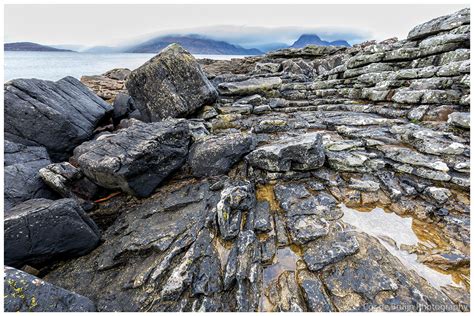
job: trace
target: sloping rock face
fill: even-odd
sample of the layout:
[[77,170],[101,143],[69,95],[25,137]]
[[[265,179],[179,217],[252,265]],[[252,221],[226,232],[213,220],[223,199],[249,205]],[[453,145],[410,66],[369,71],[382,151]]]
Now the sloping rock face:
[[126,87],[133,98],[145,121],[152,122],[158,121],[170,117],[183,117],[192,113],[202,106],[213,103],[217,97],[217,93],[202,71],[199,65],[192,55],[177,44],[172,44],[162,50],[161,53],[153,58],[145,64],[131,73],[126,83]]
[[5,253],[5,264],[17,267],[27,264],[39,265],[63,257],[79,256],[90,252],[98,243],[100,239],[100,233],[94,222],[86,215],[77,202],[71,199],[63,199],[55,201],[44,199],[33,199],[16,206],[5,217],[4,223]]
[[173,123],[167,121],[150,124],[138,123],[119,131],[115,134],[101,136],[97,139],[83,144],[75,149],[73,158],[87,176],[100,186],[111,189],[119,188],[126,192],[138,196],[149,196],[159,183],[171,173],[183,165],[186,160],[190,138],[188,125],[184,122]]
[[[281,50],[258,57],[202,63],[208,78],[220,94],[216,102],[198,109],[195,118],[167,120],[159,123],[142,123],[132,119],[120,121],[117,127],[80,146],[70,164],[100,186],[125,190],[97,200],[89,215],[100,224],[104,242],[82,257],[69,259],[48,267],[42,274],[47,282],[90,298],[99,311],[316,311],[469,311],[470,217],[470,139],[469,135],[470,63],[468,9],[416,27],[407,40],[390,39],[379,43],[369,42],[351,47],[315,47]],[[160,159],[161,141],[155,141],[155,132],[163,130],[173,136],[181,127],[189,133],[178,133],[169,147],[179,151],[158,167],[176,166],[162,182],[161,173],[147,166]],[[367,226],[357,225],[347,217],[348,208],[376,215],[375,208],[382,208],[384,216]],[[394,232],[410,241],[392,238],[384,232],[394,228],[399,220],[409,225]],[[69,189],[72,183],[60,180],[57,187]],[[137,180],[125,176],[129,170],[136,170]],[[150,196],[140,198],[142,186]],[[61,178],[50,174],[51,182]],[[162,128],[155,124],[171,124]]]
[[46,186],[39,176],[38,171],[51,163],[47,152],[44,147],[31,146],[27,146],[15,143],[5,140],[4,147],[4,203],[5,211],[7,211],[16,205],[27,200],[37,198],[54,198],[55,194]]
[[11,267],[4,267],[4,312],[96,312],[95,304],[87,298],[77,294],[58,287],[43,281],[36,277]]
[[72,149],[92,136],[94,130],[103,118],[112,108],[104,101],[95,95],[76,79],[71,77],[66,77],[56,82],[33,79],[17,79],[7,82],[4,87],[5,105],[5,139],[22,144],[36,146],[45,146],[52,160],[58,161],[67,159]]

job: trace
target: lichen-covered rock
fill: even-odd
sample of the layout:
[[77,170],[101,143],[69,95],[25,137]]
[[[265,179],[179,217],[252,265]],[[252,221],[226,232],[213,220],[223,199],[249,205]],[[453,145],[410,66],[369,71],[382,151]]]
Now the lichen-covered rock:
[[85,86],[76,79],[71,77],[66,77],[56,82],[34,79],[16,79],[5,83],[5,139],[26,145],[45,146],[50,156],[53,161],[65,160],[75,147],[91,137],[94,130],[105,116],[112,111],[112,107],[95,95]]
[[177,44],[171,44],[146,63],[131,73],[126,84],[128,91],[135,101],[135,105],[140,111],[144,120],[150,122],[159,121],[168,117],[183,117],[188,115],[205,105],[213,104],[217,96],[217,92],[202,71],[198,63],[192,55]]
[[241,159],[247,153],[254,149],[255,145],[255,141],[253,135],[249,134],[247,135],[239,133],[232,133],[225,135],[204,137],[193,143],[190,149],[188,159],[192,174],[197,177],[214,176],[227,173],[231,167]]
[[291,170],[314,170],[319,168],[324,164],[325,158],[324,151],[322,145],[322,137],[317,133],[310,133],[305,135],[286,139],[264,146],[258,148],[249,154],[247,157],[249,164],[257,168],[272,171],[283,172]]
[[54,201],[45,199],[33,199],[16,206],[5,216],[4,225],[5,251],[5,264],[20,268],[23,264],[43,264],[56,259],[83,255],[88,253],[98,245],[100,238],[100,233],[97,226],[85,213],[76,201],[72,199],[62,199]]
[[137,123],[112,135],[104,135],[95,140],[84,143],[74,150],[74,159],[87,177],[97,184],[105,188],[120,189],[131,194],[139,196],[147,196],[170,174],[184,164],[188,153],[188,147],[190,140],[189,125],[182,121],[175,122],[164,121],[150,124]]
[[5,140],[4,143],[4,203],[5,211],[7,211],[16,205],[30,199],[39,198],[56,198],[55,194],[50,190],[41,179],[38,171],[51,163],[46,148],[37,146],[27,146],[15,143]]
[[4,312],[96,312],[95,304],[88,298],[46,282],[34,276],[13,268],[4,266]]

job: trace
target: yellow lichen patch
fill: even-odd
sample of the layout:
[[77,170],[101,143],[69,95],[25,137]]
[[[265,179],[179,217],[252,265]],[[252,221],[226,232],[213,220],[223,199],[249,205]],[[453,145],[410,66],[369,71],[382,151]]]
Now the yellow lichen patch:
[[297,256],[302,257],[304,253],[303,248],[299,245],[293,243],[289,245],[290,248]]
[[259,233],[257,236],[258,240],[261,242],[267,241],[269,237],[270,238],[271,237],[270,234],[266,233]]
[[274,184],[267,184],[263,185],[257,185],[256,188],[256,197],[258,201],[266,201],[269,203],[271,211],[278,211],[281,209],[279,203],[276,198],[274,192]]

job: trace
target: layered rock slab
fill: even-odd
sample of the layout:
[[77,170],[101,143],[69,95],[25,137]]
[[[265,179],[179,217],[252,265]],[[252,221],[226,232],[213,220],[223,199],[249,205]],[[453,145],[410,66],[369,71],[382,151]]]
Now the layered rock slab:
[[114,134],[102,136],[95,140],[84,143],[74,150],[74,159],[87,177],[100,186],[111,189],[120,189],[130,194],[143,197],[150,195],[157,186],[169,175],[183,165],[186,160],[190,138],[188,123],[181,121],[174,122],[164,121],[149,124],[137,122],[128,128],[120,130]]
[[112,111],[112,107],[94,94],[85,86],[76,79],[71,77],[66,77],[56,82],[36,79],[17,79],[7,82],[4,87],[5,105],[5,139],[26,145],[45,146],[53,162],[67,159],[71,151],[78,145],[91,137],[94,130],[105,116]]
[[168,117],[184,117],[194,112],[199,108],[205,105],[211,104],[217,99],[217,92],[202,71],[198,63],[192,55],[177,44],[171,44],[160,52],[159,54],[131,73],[126,84],[127,88],[142,116],[145,121],[152,122],[159,121]]
[[80,256],[88,253],[98,245],[100,238],[100,233],[97,226],[85,213],[74,199],[63,199],[54,201],[45,199],[32,199],[11,209],[4,219],[5,257],[5,264],[18,267],[24,264],[40,265],[58,258]]
[[46,282],[34,276],[14,268],[4,266],[4,312],[96,312],[95,304],[88,298]]

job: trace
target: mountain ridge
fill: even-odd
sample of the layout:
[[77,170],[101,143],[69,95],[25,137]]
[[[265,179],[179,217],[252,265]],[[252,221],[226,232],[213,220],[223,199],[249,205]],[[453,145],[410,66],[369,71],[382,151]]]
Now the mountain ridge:
[[329,46],[342,46],[349,47],[351,46],[347,41],[343,40],[338,40],[329,42],[329,41],[322,40],[318,35],[314,34],[303,34],[289,47],[294,48],[303,48],[308,45]]

